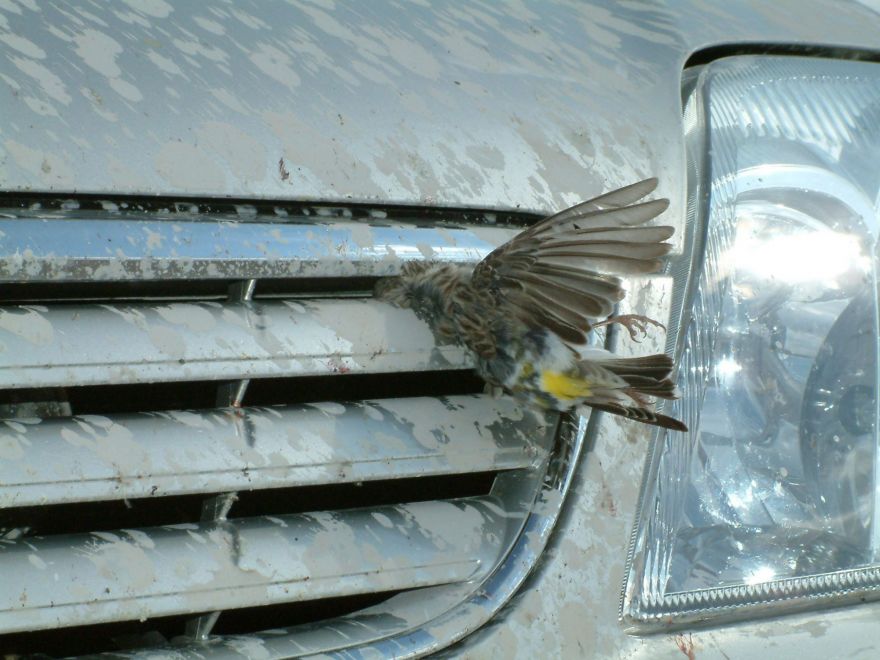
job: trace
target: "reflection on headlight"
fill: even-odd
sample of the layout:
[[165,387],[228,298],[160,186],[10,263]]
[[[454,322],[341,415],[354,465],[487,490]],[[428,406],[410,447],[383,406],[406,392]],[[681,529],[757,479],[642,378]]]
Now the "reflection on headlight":
[[858,236],[825,229],[804,233],[761,236],[759,232],[759,223],[745,218],[738,223],[736,239],[730,257],[731,263],[755,277],[790,284],[821,282],[832,288],[838,288],[837,278],[856,270],[862,273],[868,273],[872,263],[864,253]]
[[758,584],[771,581],[776,575],[775,571],[770,566],[761,566],[745,577],[744,581],[746,584],[751,585]]
[[733,358],[729,356],[725,356],[718,361],[715,368],[716,377],[721,381],[730,382],[733,376],[741,371],[742,371],[742,366]]

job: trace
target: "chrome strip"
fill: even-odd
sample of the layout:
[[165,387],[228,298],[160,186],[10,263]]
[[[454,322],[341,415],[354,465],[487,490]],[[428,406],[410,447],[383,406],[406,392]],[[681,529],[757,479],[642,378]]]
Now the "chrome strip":
[[103,281],[200,279],[234,279],[388,275],[397,273],[401,261],[429,259],[475,264],[493,248],[514,235],[517,230],[497,227],[446,228],[397,224],[392,226],[338,221],[290,223],[236,222],[237,217],[190,220],[73,219],[65,217],[56,219],[38,218],[0,219],[0,281]]

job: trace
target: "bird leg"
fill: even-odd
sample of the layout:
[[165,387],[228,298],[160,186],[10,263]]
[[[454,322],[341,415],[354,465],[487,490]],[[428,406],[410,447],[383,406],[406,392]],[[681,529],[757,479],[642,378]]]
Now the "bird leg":
[[620,324],[626,328],[632,340],[637,341],[638,332],[643,337],[647,335],[647,326],[652,325],[662,328],[665,332],[666,328],[663,324],[646,316],[629,314],[624,315],[610,316],[605,320],[591,325],[591,329],[604,326],[608,326],[612,324]]

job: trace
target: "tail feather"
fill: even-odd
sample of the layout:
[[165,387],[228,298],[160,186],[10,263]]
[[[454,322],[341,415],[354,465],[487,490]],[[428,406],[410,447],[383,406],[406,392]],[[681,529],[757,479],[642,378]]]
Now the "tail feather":
[[674,399],[678,398],[678,392],[673,382],[667,378],[660,380],[638,376],[629,376],[625,378],[635,392],[665,399]]
[[586,363],[596,364],[624,381],[628,387],[636,393],[667,399],[677,398],[678,394],[674,384],[670,378],[674,365],[670,357],[664,354],[655,354],[651,356],[627,358],[594,358],[585,360]]
[[646,424],[683,432],[688,432],[687,426],[681,421],[671,417],[657,413],[651,409],[640,407],[632,407],[611,403],[600,403],[587,400],[587,405],[593,408],[638,421]]
[[[663,353],[642,357],[626,358],[598,356],[581,361],[582,371],[593,371],[597,367],[614,376],[608,379],[608,387],[595,389],[591,396],[585,400],[586,405],[647,424],[680,431],[687,431],[687,427],[683,422],[656,412],[650,397],[662,399],[678,399],[678,392],[674,383],[670,378],[674,365],[670,357]],[[616,380],[616,384],[610,384]]]
[[607,359],[599,358],[602,366],[620,375],[635,375],[658,374],[662,373],[664,377],[669,375],[674,367],[672,359],[666,354],[659,353],[648,356],[640,357],[623,358],[615,356]]

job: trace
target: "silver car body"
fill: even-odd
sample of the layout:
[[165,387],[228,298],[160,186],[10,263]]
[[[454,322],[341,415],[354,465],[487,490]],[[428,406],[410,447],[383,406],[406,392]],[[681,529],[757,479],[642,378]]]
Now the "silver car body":
[[[862,5],[819,0],[776,2],[533,2],[444,4],[412,3],[172,3],[142,0],[114,4],[9,2],[0,2],[0,183],[3,191],[282,200],[534,211],[544,213],[648,176],[660,177],[659,193],[672,201],[664,220],[684,232],[687,181],[681,110],[681,74],[690,55],[727,44],[748,52],[765,52],[768,46],[855,51],[880,48],[880,16]],[[771,651],[776,657],[875,657],[880,650],[877,603],[671,635],[631,636],[623,632],[617,613],[625,561],[650,429],[605,417],[583,456],[554,534],[535,573],[504,610],[450,651],[465,657],[751,657]],[[668,319],[671,278],[632,281],[624,308]],[[468,631],[428,630],[442,644]],[[488,229],[474,231],[492,246],[506,235]],[[635,350],[664,350],[663,337],[652,337]],[[407,345],[400,351],[421,366],[429,359]],[[149,370],[135,346],[130,368]],[[23,253],[13,267],[27,270],[29,256]],[[270,268],[272,235],[261,267]],[[453,351],[443,359],[458,365],[463,358]],[[163,240],[149,228],[143,240]]]

